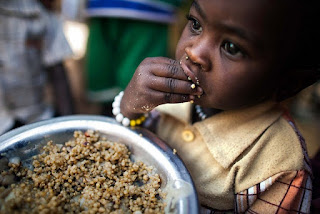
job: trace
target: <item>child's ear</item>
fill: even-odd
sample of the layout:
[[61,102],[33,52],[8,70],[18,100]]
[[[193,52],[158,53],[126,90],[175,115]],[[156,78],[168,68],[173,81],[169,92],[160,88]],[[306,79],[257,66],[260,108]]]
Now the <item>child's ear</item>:
[[310,68],[308,69],[301,69],[291,70],[284,74],[281,78],[278,89],[276,93],[276,101],[282,101],[295,95],[301,91],[319,80],[320,76],[320,72],[319,68]]

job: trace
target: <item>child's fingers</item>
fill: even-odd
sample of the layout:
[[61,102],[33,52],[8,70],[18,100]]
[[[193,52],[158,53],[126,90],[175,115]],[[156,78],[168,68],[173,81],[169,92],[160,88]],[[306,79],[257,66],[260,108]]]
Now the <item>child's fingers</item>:
[[191,82],[177,79],[169,78],[165,78],[155,77],[152,82],[150,86],[151,89],[158,91],[170,93],[181,94],[200,95],[202,95],[203,91],[200,87]]
[[159,92],[155,94],[154,97],[155,98],[159,101],[159,106],[160,104],[171,103],[179,103],[188,102],[195,99],[196,98],[192,95],[184,94],[180,94],[161,92]]
[[161,63],[159,64],[173,64],[179,66],[179,62],[176,60],[170,58],[164,57],[151,57],[153,58],[149,58],[145,59],[150,63],[155,64]]
[[161,77],[173,78],[182,80],[186,80],[188,79],[187,77],[180,66],[177,66],[173,64],[155,64],[154,66],[153,64],[153,69],[151,71],[153,75]]
[[[186,80],[188,79],[185,73],[180,65],[178,61],[171,59],[162,57],[158,57],[156,58],[152,58],[148,59],[151,60],[146,64],[144,65],[148,66],[148,70],[149,68],[153,74],[153,75],[163,77],[168,77],[182,80]],[[151,65],[152,67],[149,66]]]

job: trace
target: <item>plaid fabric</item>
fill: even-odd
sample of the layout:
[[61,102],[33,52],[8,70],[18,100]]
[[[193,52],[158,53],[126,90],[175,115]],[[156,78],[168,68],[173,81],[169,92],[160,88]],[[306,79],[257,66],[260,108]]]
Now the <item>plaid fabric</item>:
[[283,172],[275,175],[245,190],[235,194],[235,206],[234,210],[227,210],[223,211],[219,210],[213,210],[209,208],[201,207],[200,212],[201,214],[226,213],[250,213],[254,214],[259,213],[310,213],[310,207],[312,199],[312,186],[311,163],[307,153],[305,141],[289,114],[286,113],[282,116],[285,118],[295,131],[301,143],[304,154],[304,162],[306,170]]
[[[264,213],[267,209],[269,213],[286,213],[290,212],[299,213],[309,213],[312,194],[312,184],[310,175],[305,171],[298,171],[296,172],[281,173],[271,177],[264,181],[246,190],[236,194],[235,205],[235,213]],[[277,192],[277,194],[273,193]]]

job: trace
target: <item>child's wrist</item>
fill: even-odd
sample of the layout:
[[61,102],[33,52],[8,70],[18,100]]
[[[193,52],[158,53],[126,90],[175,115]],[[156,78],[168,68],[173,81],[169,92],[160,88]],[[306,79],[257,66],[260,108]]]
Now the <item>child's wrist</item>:
[[121,101],[124,93],[122,90],[114,99],[113,103],[112,104],[112,112],[115,117],[116,121],[120,123],[125,126],[130,126],[132,127],[140,125],[145,121],[148,116],[148,114],[140,114],[135,117],[133,118],[135,119],[131,119],[125,116],[121,113],[121,107],[120,109]]

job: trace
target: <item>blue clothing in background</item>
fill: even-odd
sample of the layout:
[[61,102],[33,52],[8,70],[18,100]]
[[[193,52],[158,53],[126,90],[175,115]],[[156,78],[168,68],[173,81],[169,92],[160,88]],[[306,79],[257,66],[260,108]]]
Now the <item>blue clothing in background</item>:
[[176,8],[181,2],[181,0],[88,0],[87,11],[87,15],[91,17],[99,16],[110,17],[117,17],[157,22],[166,23],[171,23],[175,21],[175,16]]

